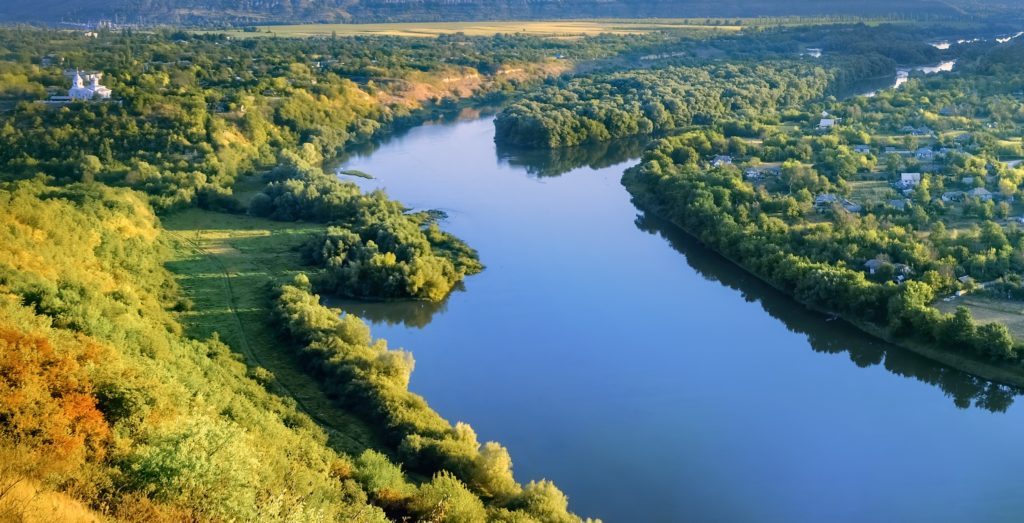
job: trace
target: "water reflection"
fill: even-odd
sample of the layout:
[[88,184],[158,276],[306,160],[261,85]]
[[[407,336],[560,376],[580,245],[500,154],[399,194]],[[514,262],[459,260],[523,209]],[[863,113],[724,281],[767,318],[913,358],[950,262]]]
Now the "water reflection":
[[422,126],[451,124],[461,122],[476,121],[496,114],[498,109],[491,107],[464,107],[440,112],[430,119],[424,119],[417,116],[412,116],[403,121],[395,123],[390,129],[378,133],[372,138],[365,142],[351,142],[342,153],[325,163],[325,171],[336,171],[344,164],[355,157],[369,157],[383,146],[402,139],[413,130]]
[[[377,302],[356,300],[325,296],[321,299],[325,305],[341,309],[347,313],[355,315],[373,324],[384,324],[390,326],[400,325],[411,328],[421,329],[429,324],[436,313],[444,313],[447,309],[449,297],[440,302],[433,302],[418,300],[405,300]],[[464,288],[460,284],[454,292],[463,292]]]
[[496,153],[500,163],[522,168],[532,177],[556,177],[584,166],[594,169],[606,168],[632,159],[639,158],[645,146],[653,139],[647,135],[620,139],[602,143],[581,145],[576,147],[553,149],[523,149],[497,144]]
[[909,81],[913,72],[917,72],[928,75],[952,71],[956,65],[957,60],[947,60],[932,66],[922,66],[910,68],[900,68],[896,70],[895,77],[889,76],[867,79],[861,82],[856,82],[844,87],[839,94],[839,98],[848,98],[856,96],[874,97],[881,91],[887,89],[897,89]]
[[1012,404],[1016,396],[1024,391],[990,382],[956,370],[895,346],[868,336],[849,324],[841,321],[828,321],[828,317],[798,305],[790,298],[700,244],[697,240],[666,221],[650,215],[639,215],[635,223],[639,229],[666,239],[674,249],[683,254],[688,264],[706,279],[718,282],[739,292],[748,302],[759,302],[765,311],[785,324],[790,331],[806,335],[813,350],[820,353],[837,354],[847,353],[850,360],[859,367],[864,368],[881,364],[891,373],[916,379],[940,388],[959,408],[975,407],[994,412],[1005,412]]

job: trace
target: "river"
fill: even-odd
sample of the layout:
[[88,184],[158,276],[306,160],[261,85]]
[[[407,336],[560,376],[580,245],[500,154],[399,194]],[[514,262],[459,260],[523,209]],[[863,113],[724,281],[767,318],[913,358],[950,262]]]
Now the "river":
[[469,421],[483,440],[499,440],[510,449],[519,481],[549,478],[568,494],[572,511],[611,522],[740,521],[774,522],[1011,521],[1024,514],[1024,454],[1019,450],[1024,418],[1013,393],[867,337],[847,325],[806,310],[699,245],[673,227],[636,210],[620,181],[623,170],[634,163],[642,142],[527,155],[496,149],[490,117],[420,126],[346,161],[342,167],[372,173],[374,180],[351,179],[366,188],[380,187],[412,208],[445,210],[444,226],[478,249],[487,269],[469,280],[443,304],[333,302],[372,321],[375,335],[412,351],[417,361],[410,386],[449,420]]
[[856,85],[850,87],[845,90],[851,92],[853,96],[875,97],[881,89],[897,89],[909,81],[912,72],[919,72],[926,75],[952,71],[956,64],[956,60],[947,60],[939,63],[933,66],[921,66],[910,68],[897,68],[894,79],[885,78],[877,79],[870,79]]

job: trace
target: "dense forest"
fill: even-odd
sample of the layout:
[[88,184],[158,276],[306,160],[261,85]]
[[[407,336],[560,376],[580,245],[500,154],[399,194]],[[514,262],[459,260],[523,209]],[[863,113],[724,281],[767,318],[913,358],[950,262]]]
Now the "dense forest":
[[830,81],[823,69],[811,66],[765,63],[754,65],[725,65],[701,68],[676,67],[647,71],[633,71],[602,76],[595,80],[589,78],[575,79],[564,86],[553,86],[540,90],[528,100],[518,102],[503,111],[495,121],[497,142],[519,146],[556,148],[603,141],[730,119],[746,134],[757,135],[759,126],[765,123],[757,118],[761,114],[776,114],[778,107],[797,107],[822,94]]
[[[750,36],[717,38],[706,42],[696,42],[673,53],[677,66],[599,73],[560,81],[553,80],[503,110],[496,120],[496,139],[500,144],[538,148],[557,148],[685,128],[694,124],[728,126],[736,136],[761,136],[764,127],[794,116],[785,109],[798,108],[813,99],[844,90],[848,84],[892,73],[897,64],[932,64],[944,56],[937,48],[926,44],[924,35],[901,26],[870,27],[862,25],[839,26],[823,34],[802,29],[767,31]],[[705,65],[700,57],[714,51],[730,58],[728,62]],[[810,47],[824,50],[824,58],[797,57],[798,53]]]

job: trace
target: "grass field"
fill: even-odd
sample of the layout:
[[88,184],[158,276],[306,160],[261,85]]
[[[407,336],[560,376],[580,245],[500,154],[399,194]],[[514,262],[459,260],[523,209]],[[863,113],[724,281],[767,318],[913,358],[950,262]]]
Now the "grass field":
[[941,311],[947,313],[953,313],[958,306],[965,306],[970,309],[976,321],[983,323],[995,321],[1006,325],[1014,338],[1019,341],[1024,341],[1024,303],[1017,301],[1002,299],[981,295],[968,295],[956,298],[950,302],[938,301],[934,306]]
[[607,33],[618,34],[639,34],[665,30],[694,31],[739,31],[743,26],[734,25],[736,20],[718,21],[707,25],[705,20],[671,19],[617,19],[613,20],[508,21],[354,24],[315,24],[258,26],[258,32],[228,31],[232,36],[247,37],[272,36],[307,37],[372,35],[414,37],[435,37],[440,35],[461,33],[472,36],[490,36],[501,33],[510,33],[552,38],[588,36]]
[[183,320],[192,336],[204,338],[216,333],[236,351],[243,355],[250,366],[267,368],[276,376],[275,385],[281,395],[294,397],[300,408],[327,430],[334,449],[356,455],[368,447],[391,454],[371,427],[358,418],[346,412],[327,396],[317,382],[302,369],[293,352],[269,324],[271,283],[288,280],[304,267],[296,248],[313,235],[323,230],[323,225],[264,220],[243,215],[234,215],[195,209],[189,209],[164,217],[162,221],[176,247],[174,259],[167,266],[176,273],[180,285],[194,303],[192,311],[185,313]]
[[867,206],[885,202],[891,197],[893,197],[893,191],[888,182],[884,181],[854,181],[849,183],[851,190],[851,199],[859,204]]

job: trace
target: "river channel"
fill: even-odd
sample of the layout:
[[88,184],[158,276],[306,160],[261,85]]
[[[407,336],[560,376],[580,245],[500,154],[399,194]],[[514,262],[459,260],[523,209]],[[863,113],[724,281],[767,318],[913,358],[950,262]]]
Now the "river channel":
[[442,225],[477,249],[487,267],[442,304],[331,302],[372,322],[374,334],[413,352],[417,363],[410,386],[449,420],[470,422],[482,440],[498,440],[510,449],[519,481],[549,478],[568,494],[573,512],[611,522],[740,521],[777,522],[1014,521],[1024,512],[1024,452],[1020,451],[1024,414],[1014,392],[939,365],[863,335],[850,326],[809,311],[726,262],[668,224],[637,210],[620,181],[623,171],[636,162],[642,141],[550,153],[523,154],[495,147],[491,118],[476,117],[418,127],[346,160],[342,168],[370,172],[376,179],[347,178],[368,189],[381,188],[413,209],[439,209],[448,214]]

